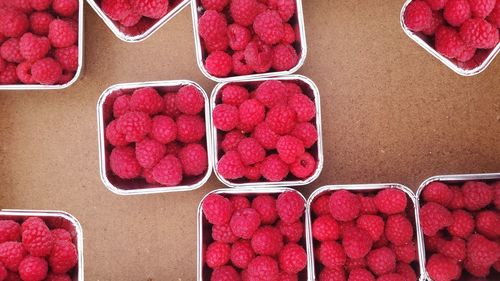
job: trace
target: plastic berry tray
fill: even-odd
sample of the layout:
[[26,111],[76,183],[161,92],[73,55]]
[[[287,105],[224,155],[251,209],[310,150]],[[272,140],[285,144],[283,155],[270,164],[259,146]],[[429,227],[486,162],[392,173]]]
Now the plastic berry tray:
[[[211,194],[230,195],[239,195],[251,197],[255,197],[263,194],[278,195],[285,192],[295,192],[305,199],[303,195],[294,189],[284,187],[280,188],[245,187],[247,188],[235,189],[218,189],[206,194],[200,202],[198,207],[197,216],[197,281],[209,281],[209,276],[211,269],[204,265],[204,251],[211,240],[210,231],[210,225],[205,217],[203,216],[202,205],[206,197]],[[310,273],[312,264],[310,262],[310,253],[307,251],[308,258],[306,270],[299,274],[299,280],[307,280]],[[302,219],[305,227],[304,236],[299,244],[305,247],[307,246],[307,239],[306,235],[308,227],[305,215]]]
[[4,85],[0,85],[0,91],[3,90],[59,90],[67,88],[74,84],[79,78],[82,72],[83,67],[84,45],[84,10],[83,6],[84,4],[84,0],[79,0],[78,15],[78,68],[73,79],[68,82],[64,84],[52,85],[26,84]]
[[321,121],[320,98],[319,90],[312,80],[304,76],[298,75],[288,75],[288,76],[269,78],[262,78],[250,80],[246,80],[241,82],[228,82],[220,83],[213,89],[210,102],[211,112],[220,101],[221,95],[221,91],[223,87],[229,84],[244,85],[255,87],[264,82],[270,80],[286,81],[299,83],[305,94],[314,100],[316,107],[316,116],[314,120],[318,133],[318,142],[312,147],[310,152],[317,162],[317,167],[315,172],[308,178],[303,180],[295,179],[288,180],[277,182],[269,182],[265,181],[257,182],[251,182],[243,180],[233,181],[227,180],[218,173],[217,169],[217,165],[219,158],[219,143],[220,137],[217,130],[214,125],[212,117],[210,115],[210,125],[212,129],[212,152],[211,156],[215,174],[221,182],[230,187],[240,188],[243,187],[273,187],[296,186],[303,186],[312,182],[318,178],[323,168],[324,160],[323,153],[322,132]]
[[[384,189],[393,188],[398,189],[406,193],[409,199],[408,203],[413,205],[415,209],[414,215],[415,215],[414,221],[415,233],[418,236],[417,202],[416,198],[411,189],[403,185],[395,183],[386,183],[384,184],[367,184],[345,185],[330,185],[322,187],[316,190],[309,196],[306,206],[306,229],[307,249],[310,266],[308,280],[317,280],[317,274],[314,253],[314,245],[312,233],[312,229],[313,215],[311,209],[311,205],[314,201],[314,200],[322,195],[330,193],[339,190],[347,190],[357,192],[370,192]],[[419,263],[418,268],[415,268],[415,271],[418,275],[418,270],[420,270],[420,274],[419,280],[424,281],[426,280],[422,270],[422,264],[417,259],[416,263]],[[423,250],[419,239],[417,239],[418,256],[421,257]]]
[[63,211],[41,210],[18,210],[2,209],[0,212],[0,220],[9,219],[9,220],[20,221],[30,217],[38,217],[42,219],[47,223],[49,227],[58,228],[62,228],[68,231],[73,236],[73,242],[77,248],[78,258],[78,262],[76,267],[71,273],[71,277],[73,281],[84,281],[84,264],[83,241],[83,233],[82,228],[78,220],[71,215]]
[[[106,188],[112,192],[119,195],[131,195],[150,194],[185,191],[194,190],[200,187],[209,179],[212,170],[211,149],[210,127],[209,120],[210,116],[208,96],[203,88],[195,82],[186,80],[172,80],[170,81],[163,81],[143,82],[120,84],[114,85],[105,90],[100,97],[97,104],[98,137],[99,149],[100,177]],[[112,108],[114,100],[122,94],[117,90],[132,90],[144,87],[152,87],[159,89],[163,92],[177,91],[180,87],[190,85],[196,87],[202,94],[205,100],[205,108],[204,112],[206,135],[206,145],[208,156],[208,165],[206,173],[195,178],[184,180],[179,186],[169,187],[158,185],[149,184],[142,180],[124,180],[117,177],[110,171],[109,164],[109,147],[106,143],[105,136],[105,128],[112,118]]]
[[299,57],[299,60],[296,66],[289,70],[285,71],[274,71],[258,74],[236,76],[234,75],[226,77],[216,77],[208,73],[204,65],[204,60],[207,54],[203,49],[201,39],[199,35],[198,26],[199,17],[203,14],[204,10],[201,4],[201,0],[192,0],[191,7],[192,12],[195,46],[196,58],[198,66],[201,71],[207,78],[217,82],[230,82],[235,81],[259,79],[259,78],[276,76],[289,75],[294,73],[301,68],[305,61],[307,54],[307,47],[303,14],[302,0],[296,0],[296,12],[290,21],[295,30],[298,35],[297,42],[293,43]]
[[[430,277],[426,269],[426,261],[427,253],[426,255],[424,236],[423,232],[420,226],[419,219],[420,201],[421,195],[423,191],[430,183],[438,181],[449,185],[452,184],[462,184],[468,181],[481,181],[489,183],[493,181],[500,180],[500,173],[489,173],[487,174],[470,174],[448,175],[444,175],[434,176],[425,180],[418,189],[416,193],[416,198],[417,202],[416,206],[417,220],[417,236],[419,244],[421,249],[419,259],[421,260],[420,265],[422,274],[427,279],[425,280],[434,281]],[[500,280],[500,273],[490,270],[490,275],[483,280],[493,281],[494,280]],[[456,281],[461,281],[470,280],[466,278],[471,277],[467,274],[462,274],[462,277]]]
[[480,73],[485,70],[494,59],[500,52],[500,42],[496,47],[492,49],[487,51],[483,51],[480,55],[480,59],[475,66],[467,66],[466,64],[458,62],[454,60],[449,59],[442,55],[434,49],[429,40],[425,35],[420,32],[414,32],[407,28],[404,22],[404,15],[407,7],[413,0],[407,0],[404,4],[401,11],[400,18],[400,23],[403,30],[408,37],[409,37],[428,52],[443,63],[452,70],[458,74],[462,76],[471,76],[476,75]]
[[109,18],[103,11],[100,7],[101,0],[87,0],[88,3],[94,10],[104,22],[113,33],[121,40],[125,42],[131,42],[131,43],[144,41],[176,15],[189,4],[190,0],[177,0],[171,1],[172,3],[168,4],[173,6],[168,12],[165,16],[160,19],[155,20],[151,19],[151,23],[146,24],[149,26],[143,31],[137,34],[133,34],[125,28],[120,28],[119,24]]

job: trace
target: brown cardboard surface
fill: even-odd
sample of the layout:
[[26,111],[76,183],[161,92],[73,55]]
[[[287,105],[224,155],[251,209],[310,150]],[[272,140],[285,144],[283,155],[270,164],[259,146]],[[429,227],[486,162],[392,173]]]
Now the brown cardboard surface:
[[[35,209],[59,209],[68,211],[79,219],[84,228],[85,268],[86,280],[195,280],[196,246],[196,211],[199,200],[208,191],[223,186],[213,176],[205,186],[194,192],[146,196],[120,197],[107,191],[99,179],[95,104],[102,91],[113,83],[178,79],[190,79],[198,82],[209,92],[215,85],[203,77],[196,66],[190,9],[186,9],[145,42],[134,44],[120,42],[86,4],[85,65],[83,76],[75,85],[64,91],[38,92],[0,92],[0,208]],[[500,172],[500,58],[496,59],[483,74],[468,78],[458,76],[408,38],[400,28],[399,17],[402,1],[303,1],[309,52],[305,64],[298,72],[316,81],[322,98],[325,166],[319,179],[308,187],[300,188],[306,195],[319,186],[334,183],[356,183],[399,182],[415,189],[426,177],[445,173]]]

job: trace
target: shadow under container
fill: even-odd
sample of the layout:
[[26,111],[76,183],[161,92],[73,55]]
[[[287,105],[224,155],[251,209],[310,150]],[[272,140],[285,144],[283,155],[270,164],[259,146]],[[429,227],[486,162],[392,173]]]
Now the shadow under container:
[[409,4],[416,0],[407,0],[403,6],[400,15],[400,23],[404,33],[429,53],[439,60],[456,73],[462,76],[471,76],[476,75],[484,71],[490,64],[498,54],[500,51],[500,43],[497,44],[495,48],[488,50],[482,50],[478,49],[475,55],[471,61],[465,63],[459,62],[455,59],[450,59],[442,55],[434,48],[432,40],[427,36],[421,32],[413,32],[404,24],[404,15]]
[[285,82],[290,82],[297,83],[301,88],[304,94],[310,97],[314,101],[316,108],[316,117],[311,121],[315,126],[318,133],[318,138],[317,143],[308,150],[317,162],[317,167],[313,174],[306,179],[299,179],[290,174],[287,177],[284,181],[276,182],[269,182],[265,181],[255,182],[251,182],[244,179],[234,180],[228,180],[221,176],[217,170],[217,165],[219,160],[222,156],[219,148],[219,144],[222,138],[217,129],[215,128],[212,115],[210,119],[212,143],[213,147],[211,155],[215,174],[222,183],[230,187],[266,187],[303,186],[311,183],[318,178],[323,168],[324,163],[321,120],[320,97],[319,90],[312,80],[304,76],[298,75],[290,75],[288,76],[256,79],[252,80],[247,80],[239,82],[230,82],[220,83],[213,89],[210,103],[211,113],[217,104],[221,104],[221,99],[222,89],[228,85],[238,85],[248,87],[252,89],[256,88],[265,81],[274,80]]
[[[110,87],[103,92],[98,101],[97,106],[98,135],[100,174],[101,179],[107,189],[116,194],[121,195],[134,195],[164,193],[171,192],[188,191],[197,189],[207,182],[211,174],[212,168],[210,134],[210,126],[209,121],[210,115],[208,97],[203,88],[198,84],[192,81],[186,80],[172,80],[168,81],[160,81],[117,84]],[[107,141],[105,137],[105,130],[107,126],[113,119],[113,115],[112,111],[114,100],[122,95],[131,93],[133,90],[146,87],[152,87],[159,91],[160,95],[167,92],[177,92],[182,86],[193,86],[197,88],[202,95],[205,102],[203,115],[205,122],[205,146],[207,151],[208,161],[207,171],[202,175],[186,179],[185,177],[179,186],[168,187],[157,184],[150,184],[142,179],[124,180],[114,175],[110,168],[109,163],[110,150],[111,146]]]
[[82,226],[76,218],[69,214],[63,211],[41,210],[20,210],[2,209],[0,212],[0,220],[13,220],[19,223],[30,217],[37,217],[42,219],[50,229],[59,228],[65,229],[71,234],[72,240],[77,249],[78,263],[72,271],[68,273],[71,277],[71,281],[84,281],[84,265],[83,242],[83,235]]
[[[500,173],[491,173],[487,174],[470,174],[448,175],[441,175],[432,177],[425,180],[420,186],[416,193],[417,204],[416,204],[418,228],[417,229],[417,236],[421,249],[422,249],[420,258],[421,262],[420,264],[422,273],[428,281],[434,281],[430,277],[426,269],[427,254],[425,248],[425,241],[423,231],[420,225],[418,216],[422,202],[422,192],[428,185],[434,182],[441,182],[447,185],[461,185],[468,181],[478,181],[488,183],[488,184],[500,181]],[[500,273],[492,269],[484,281],[489,281],[500,280]],[[461,278],[456,281],[460,281],[471,280],[469,274],[465,274],[465,270],[463,270]]]
[[[212,271],[204,262],[204,255],[207,247],[213,240],[210,234],[211,232],[210,224],[203,214],[202,205],[205,199],[212,194],[217,194],[223,196],[245,196],[250,200],[260,195],[265,195],[278,196],[283,193],[288,192],[294,192],[298,194],[306,201],[303,195],[294,189],[284,187],[278,188],[267,188],[257,187],[259,188],[245,187],[247,188],[235,189],[228,188],[215,190],[205,195],[198,206],[197,217],[197,281],[210,281],[209,277]],[[309,261],[309,253],[308,253],[307,265],[305,269],[299,273],[298,280],[307,280],[311,270],[312,266]],[[307,243],[305,234],[307,233],[307,223],[304,215],[301,220],[305,227],[303,238],[297,243],[306,249]]]
[[[308,252],[309,264],[311,264],[309,280],[318,280],[321,265],[315,263],[315,252],[314,250],[317,244],[312,235],[312,226],[315,216],[312,212],[311,207],[312,203],[318,198],[323,195],[330,194],[335,191],[342,190],[346,190],[355,193],[368,193],[380,191],[386,189],[397,189],[403,191],[407,196],[408,201],[407,210],[414,228],[414,237],[418,235],[418,220],[416,219],[417,213],[416,207],[417,203],[416,198],[411,189],[403,185],[395,183],[387,183],[383,184],[367,184],[345,185],[330,185],[322,187],[314,191],[307,200],[306,211],[306,233]],[[426,281],[425,277],[423,273],[421,264],[418,259],[411,265],[419,277],[418,281]],[[416,243],[418,254],[418,258],[423,250],[420,243]]]

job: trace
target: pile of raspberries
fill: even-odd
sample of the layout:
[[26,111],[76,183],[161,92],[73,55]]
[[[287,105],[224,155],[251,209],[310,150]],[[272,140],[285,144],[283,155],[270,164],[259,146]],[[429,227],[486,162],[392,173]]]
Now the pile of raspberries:
[[312,217],[312,235],[314,239],[314,252],[317,268],[319,262],[319,281],[417,281],[417,276],[414,269],[418,268],[416,239],[414,221],[414,206],[407,207],[407,196],[405,192],[394,188],[387,188],[379,191],[354,193],[347,190],[340,190],[320,196],[311,203]]
[[493,271],[500,272],[500,182],[490,185],[486,183],[477,181],[469,181],[460,186],[450,185],[440,182],[434,182],[425,187],[422,193],[423,204],[420,210],[420,223],[424,234],[427,257],[426,269],[433,281],[445,281],[458,280],[467,272],[474,277],[485,278]]
[[46,85],[65,84],[73,79],[79,66],[78,59],[78,16],[79,0],[0,0],[0,85],[29,84],[39,84]]
[[271,182],[283,181],[291,173],[295,179],[306,179],[314,173],[317,167],[317,159],[310,153],[316,149],[315,145],[318,139],[318,131],[314,122],[316,114],[315,101],[305,94],[296,82],[283,82],[276,80],[270,80],[260,84],[256,89],[248,85],[234,84],[229,84],[221,90],[219,101],[212,113],[214,126],[219,132],[219,139],[220,157],[217,166],[218,173],[227,180],[233,180],[245,178],[250,181],[258,181],[262,178]]
[[207,54],[204,61],[207,72],[214,76],[219,77],[249,75],[255,73],[264,73],[272,71],[283,71],[290,70],[298,64],[299,56],[293,44],[298,41],[298,30],[294,30],[292,19],[296,12],[296,0],[201,0],[204,11],[198,22],[198,33],[202,40],[202,46]]
[[305,243],[303,238],[304,228],[303,220],[305,201],[297,191],[286,191],[277,197],[273,194],[257,195],[250,201],[248,197],[238,195],[226,196],[212,194],[206,197],[202,204],[203,213],[208,221],[212,225],[211,234],[212,241],[204,251],[204,263],[208,268],[212,269],[210,281],[250,281],[255,280],[278,281],[298,281],[298,275],[306,276],[307,256],[304,245]]
[[115,118],[107,125],[105,133],[106,138],[113,147],[109,159],[109,164],[112,172],[121,179],[129,180],[142,177],[148,184],[160,184],[166,186],[176,186],[181,184],[185,178],[196,177],[204,174],[208,168],[208,157],[204,141],[206,133],[204,115],[205,100],[202,94],[196,87],[190,85],[181,87],[177,92],[164,92],[162,97],[155,88],[148,87],[136,89],[131,94],[122,90],[113,104],[113,114]]
[[59,228],[50,229],[42,219],[37,217],[30,217],[23,221],[21,225],[17,222],[13,220],[0,220],[0,280],[5,281],[14,281],[18,280],[27,281],[71,281],[70,273],[78,263],[78,256],[76,247],[73,243],[73,235],[65,229]]
[[493,48],[499,43],[500,13],[500,0],[416,0],[408,5],[404,17],[404,22],[409,29],[415,32],[421,32],[430,38],[434,38],[434,48],[441,54],[449,59],[453,59],[465,66],[470,66],[474,67],[483,62],[488,52],[484,52]]

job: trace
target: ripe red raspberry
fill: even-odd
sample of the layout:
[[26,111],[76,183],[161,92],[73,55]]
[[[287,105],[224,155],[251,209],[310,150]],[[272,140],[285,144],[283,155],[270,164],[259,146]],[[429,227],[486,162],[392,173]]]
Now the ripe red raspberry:
[[152,168],[162,159],[166,152],[165,146],[161,143],[153,139],[145,138],[145,139],[137,143],[135,149],[136,157],[139,163],[143,168],[150,169]]
[[66,274],[57,274],[49,273],[46,278],[45,281],[70,281],[72,280],[70,276]]
[[49,31],[49,25],[54,19],[54,18],[50,13],[46,12],[36,12],[32,14],[31,14],[29,19],[30,21],[30,28],[32,32],[38,35],[42,35],[44,36],[48,35]]
[[463,41],[456,30],[452,28],[444,26],[440,26],[436,31],[435,36],[435,46],[436,50],[444,56],[450,58],[455,58],[461,55],[466,47]]
[[407,281],[417,281],[417,277],[415,272],[413,268],[408,264],[403,262],[398,262],[396,266],[396,272],[402,276],[403,276],[404,280]]
[[31,7],[32,8],[37,11],[41,11],[46,10],[50,7],[53,1],[51,0],[28,0]]
[[472,14],[473,18],[483,18],[483,19],[489,15],[493,10],[495,6],[496,2],[496,0],[469,0],[470,7]]
[[237,107],[232,105],[224,104],[218,104],[213,110],[212,114],[213,118],[214,126],[219,130],[226,131],[230,131],[234,129],[238,125],[239,119],[239,112]]
[[182,170],[182,164],[176,156],[171,155],[167,155],[161,160],[159,162],[153,169],[153,177],[155,181],[166,186],[175,186],[179,185],[182,181],[183,177]]
[[424,34],[428,36],[433,36],[438,28],[444,23],[444,19],[442,13],[438,11],[433,11],[432,16],[432,20],[430,26],[422,31],[423,33]]
[[279,220],[277,225],[280,231],[284,237],[285,241],[286,242],[291,243],[289,242],[295,243],[299,242],[301,239],[303,235],[304,230],[304,226],[302,222],[301,221],[297,221],[289,224]]
[[[130,111],[130,104],[129,106],[130,100],[130,96],[125,94],[118,96],[115,100],[113,104],[113,117],[118,118],[126,113]],[[122,91],[118,91],[113,93],[114,94],[118,94]]]
[[283,271],[281,271],[278,280],[281,281],[298,281],[298,276],[297,274],[293,274],[287,273]]
[[312,210],[316,216],[329,215],[330,213],[329,205],[329,201],[330,199],[328,195],[323,195],[319,197],[312,202],[311,207]]
[[27,281],[39,281],[44,280],[47,275],[48,269],[48,265],[46,260],[38,257],[28,256],[22,260],[19,266],[19,273],[22,280]]
[[283,135],[290,133],[294,129],[297,119],[297,115],[295,111],[291,108],[285,105],[277,105],[269,110],[266,117],[266,122],[273,131],[278,134]]
[[266,44],[259,40],[254,40],[249,43],[245,49],[244,53],[244,57],[247,64],[257,73],[262,73],[266,72],[271,68],[273,61],[273,50],[271,46]]
[[273,45],[280,42],[284,35],[284,31],[283,22],[278,12],[270,10],[261,13],[255,17],[255,21],[253,23],[253,29],[254,31],[264,43]]
[[163,100],[162,98],[155,89],[150,87],[141,88],[134,91],[130,98],[130,109],[133,111],[140,111],[148,114],[153,115],[162,111],[163,109]]
[[228,266],[222,266],[213,270],[210,281],[239,281],[240,279],[238,272],[231,266],[227,265]]
[[20,227],[18,223],[12,220],[0,220],[0,243],[2,243],[10,241],[17,241],[20,239],[21,235]]
[[53,11],[57,14],[64,17],[70,17],[76,13],[78,9],[78,4],[79,4],[78,0],[53,0],[52,7]]
[[300,139],[303,143],[305,148],[310,148],[317,142],[318,138],[318,133],[316,127],[312,124],[308,122],[303,122],[301,123],[297,123],[297,124],[291,133],[291,135],[296,137]]
[[253,70],[251,66],[246,62],[245,55],[244,51],[238,51],[234,52],[232,57],[233,65],[233,70],[234,74],[239,75],[248,75],[253,73]]
[[25,33],[26,33],[29,28],[29,20],[27,16],[22,12],[15,9],[0,9],[0,33],[7,37],[14,37],[12,38],[21,37]]
[[487,18],[488,21],[498,28],[500,28],[500,2],[496,0],[496,4],[493,10]]
[[468,258],[464,261],[463,265],[465,270],[473,276],[480,278],[488,277],[490,269],[490,266],[485,265],[481,264],[476,264],[472,263],[470,259]]
[[232,246],[230,254],[230,259],[233,265],[237,267],[242,269],[246,269],[251,261],[255,258],[255,254],[251,246],[249,241],[243,240],[234,243]]
[[32,66],[31,71],[33,79],[37,82],[44,85],[52,85],[57,83],[61,77],[62,73],[62,69],[60,64],[56,60],[47,57],[39,60],[35,62]]
[[213,225],[211,234],[214,241],[217,241],[225,243],[235,243],[238,239],[232,232],[229,225],[228,224],[224,224],[222,225]]
[[349,221],[353,220],[358,217],[360,209],[360,205],[359,198],[354,194],[346,190],[340,190],[332,193],[329,204],[330,210],[331,215],[336,219],[340,221]]
[[362,194],[358,194],[361,206],[360,213],[363,214],[370,215],[374,215],[378,213],[378,210],[375,204],[374,197],[370,196],[363,196]]
[[366,231],[370,236],[373,241],[375,241],[379,240],[382,235],[383,233],[384,235],[384,221],[381,216],[373,215],[360,215],[356,221],[356,223],[357,227]]
[[453,223],[447,228],[449,233],[454,236],[460,237],[466,239],[474,230],[474,224],[475,226],[474,220],[471,214],[466,211],[462,210],[455,210],[452,214]]
[[387,218],[385,229],[385,235],[387,239],[395,245],[400,246],[408,243],[412,241],[414,229],[412,224],[404,215],[398,214],[396,215],[392,215]]
[[256,0],[233,0],[230,4],[230,10],[229,8],[230,15],[235,22],[243,26],[251,26],[258,13],[258,4]]
[[397,260],[408,264],[416,260],[417,254],[417,249],[414,243],[410,241],[410,243],[400,246],[396,246],[392,245],[391,249],[394,251]]
[[270,226],[264,226],[255,231],[251,240],[251,245],[256,254],[263,255],[274,256],[278,254],[283,246],[283,236],[277,228]]
[[251,206],[260,214],[261,220],[263,224],[272,224],[277,220],[278,216],[278,214],[276,208],[276,201],[272,196],[268,195],[260,195],[253,199],[252,204]]
[[211,10],[207,10],[199,19],[198,27],[200,36],[205,40],[211,41],[218,40],[226,36],[227,32],[227,22],[223,14],[216,11]]
[[216,51],[208,55],[205,62],[205,67],[208,73],[217,77],[226,77],[231,73],[232,69],[232,64],[233,64],[231,56],[226,53],[222,51]]
[[67,272],[77,265],[78,261],[78,256],[76,248],[74,244],[68,241],[60,241],[55,242],[51,253],[48,260],[51,269],[53,273],[60,274]]
[[265,117],[265,108],[260,102],[255,99],[248,99],[242,103],[239,107],[239,113],[240,123],[248,127],[253,129],[255,126],[263,121]]
[[470,181],[465,183],[462,187],[462,191],[464,198],[464,202],[465,208],[471,211],[476,211],[481,209],[485,207],[490,204],[493,198],[493,191],[486,183]]
[[192,86],[185,86],[180,88],[176,96],[175,103],[177,107],[182,113],[189,114],[193,115],[198,114],[202,111],[205,105],[204,99],[200,91],[196,87]]
[[41,257],[48,256],[52,249],[54,243],[54,239],[49,229],[45,223],[39,218],[35,217],[31,217],[26,220],[22,225],[22,242],[24,247],[32,256]]
[[447,206],[453,198],[453,193],[449,187],[445,184],[440,182],[433,182],[428,185],[427,185],[423,191],[422,196],[423,194],[423,199],[428,202],[434,202],[440,204],[444,206]]
[[220,195],[216,194],[209,194],[204,200],[202,204],[203,214],[204,212],[205,216],[210,223],[216,225],[223,225],[227,224],[230,220],[233,212],[233,208],[231,202],[226,198]]
[[132,142],[138,142],[144,139],[144,138],[151,130],[151,120],[147,114],[143,112],[128,112],[121,116],[117,121],[117,127],[118,131],[125,135],[127,141]]
[[444,8],[445,4],[446,4],[446,0],[425,0],[425,1],[430,7],[433,11],[438,11]]
[[250,239],[259,227],[261,223],[260,216],[257,211],[251,208],[244,209],[236,210],[230,220],[230,226],[233,233],[237,236],[244,239]]
[[299,57],[295,49],[291,45],[287,44],[279,44],[274,47],[273,52],[273,62],[272,66],[274,70],[280,71],[284,71],[289,70],[296,66],[298,62]]
[[188,144],[180,150],[179,155],[179,159],[181,162],[183,169],[185,175],[190,176],[197,176],[201,175],[207,171],[208,167],[208,157],[207,152],[203,146],[199,144]]
[[319,277],[319,281],[346,281],[345,272],[342,268],[332,268],[326,267],[320,272]]
[[271,108],[278,104],[286,104],[286,100],[287,90],[285,86],[281,81],[274,80],[270,80],[263,83],[258,86],[255,92],[255,98],[262,104],[268,108]]
[[206,39],[205,39],[201,42],[203,43],[205,48],[209,54],[214,52],[217,51],[223,51],[225,52],[229,45],[229,38],[227,34],[223,34],[216,38]]
[[4,71],[6,67],[7,63],[1,56],[1,53],[0,56],[0,73]]
[[55,19],[50,23],[49,28],[49,32],[48,37],[53,47],[60,48],[73,46],[78,40],[78,35],[77,31],[71,22],[59,19]]
[[220,242],[213,242],[213,243],[209,245],[206,251],[205,256],[205,261],[209,268],[217,268],[222,266],[228,263],[230,258],[231,247],[228,244]]
[[228,29],[229,45],[233,51],[244,51],[251,39],[251,33],[249,29],[243,26],[236,23],[235,23],[228,26]]
[[389,273],[378,277],[377,280],[378,281],[406,281],[404,277],[402,275],[395,273]]
[[490,266],[494,264],[500,257],[500,245],[494,242],[489,240],[483,236],[479,234],[474,234],[470,236],[467,242],[467,259],[469,259],[472,264]]
[[316,115],[316,109],[314,101],[311,100],[308,96],[301,94],[298,94],[291,96],[288,102],[289,107],[293,109],[297,114],[297,121],[300,122],[307,122],[312,120]]
[[192,143],[200,141],[205,136],[206,130],[205,126],[205,122],[201,116],[195,115],[187,115],[183,114],[177,118],[176,122],[177,126],[177,139],[182,142],[187,143]]
[[439,230],[449,226],[453,223],[453,218],[450,212],[445,208],[443,206],[433,202],[429,202],[424,205],[420,210],[420,223],[424,234],[430,236],[434,236]]
[[298,157],[294,163],[290,164],[290,172],[295,176],[300,179],[303,179],[307,178],[313,174],[316,169],[317,165],[316,161],[312,155],[307,152],[306,152],[299,156]]
[[255,163],[257,164],[247,166],[246,168],[245,177],[246,178],[251,181],[259,181],[262,176],[261,172],[261,168],[262,164],[260,163]]
[[270,257],[266,256],[258,256],[252,260],[248,266],[248,274],[251,279],[249,280],[277,280],[279,273],[279,269],[278,264],[276,260]]
[[0,72],[0,85],[5,85],[16,84],[18,81],[18,79],[16,71],[16,65],[14,64],[7,64],[3,72]]
[[131,12],[131,13],[119,21],[122,26],[128,27],[132,27],[138,24],[142,18],[142,15],[138,14],[134,12]]
[[280,137],[279,135],[274,132],[266,122],[262,122],[256,126],[252,134],[252,137],[258,141],[265,149],[270,150],[275,149],[276,147],[277,142]]
[[175,118],[182,114],[181,113],[177,108],[175,102],[177,93],[169,92],[171,93],[168,93],[164,94],[163,98],[164,102],[164,109],[163,113],[168,116],[172,118]]
[[437,252],[440,245],[443,241],[444,240],[443,235],[441,232],[439,232],[434,236],[424,236],[425,242],[425,250],[428,252],[433,253]]
[[498,44],[499,40],[499,32],[497,28],[485,20],[483,19],[474,18],[466,21],[461,25],[460,30],[460,36],[466,44],[472,47],[477,48],[485,49],[494,48]]
[[169,4],[168,0],[130,0],[131,5],[133,10],[137,13],[143,16],[148,17],[154,19],[159,19],[166,15],[168,11]]
[[229,1],[230,0],[202,0],[201,3],[203,7],[207,10],[215,10],[219,12],[220,12],[228,5]]
[[378,276],[392,272],[395,270],[396,262],[396,257],[393,251],[387,247],[384,247],[373,250],[367,254],[367,264],[370,270]]
[[26,252],[22,244],[18,242],[12,242],[5,242],[0,244],[0,261],[8,270],[13,271],[18,271],[19,264],[23,259],[26,254]]
[[325,241],[336,240],[340,238],[340,227],[336,220],[329,215],[322,215],[315,219],[312,225],[312,234],[315,239],[319,241]]
[[283,22],[286,22],[290,20],[295,13],[296,7],[295,0],[275,0],[277,1],[273,1],[274,6],[273,9],[276,9],[281,17]]
[[295,30],[293,28],[289,23],[285,23],[284,26],[284,35],[282,40],[281,43],[288,44],[293,44],[296,40]]
[[462,25],[465,21],[471,17],[471,12],[470,5],[468,0],[448,0],[445,5],[443,14],[446,21],[452,26],[458,27]]
[[276,204],[276,208],[279,216],[282,221],[286,223],[292,223],[298,220],[303,216],[305,205],[305,201],[303,197],[297,192],[288,191],[279,195]]
[[486,210],[478,213],[476,217],[476,231],[491,239],[495,239],[496,237],[500,236],[500,215],[494,211]]
[[261,171],[263,177],[272,182],[276,182],[281,181],[285,179],[289,172],[289,168],[287,164],[281,160],[277,154],[273,154],[266,157],[264,161],[262,162]]
[[229,151],[223,155],[219,161],[217,166],[217,170],[221,176],[227,179],[236,179],[240,178],[244,176],[246,172],[246,168],[243,163],[239,154],[237,151]]
[[51,233],[54,238],[55,241],[64,240],[71,242],[72,242],[72,237],[70,233],[67,230],[60,228],[56,229],[51,230]]
[[375,278],[371,272],[363,268],[356,268],[350,272],[348,280],[351,281],[375,281]]
[[422,1],[413,1],[407,6],[404,17],[404,21],[406,26],[411,30],[415,32],[419,32],[426,29],[431,25],[432,19],[432,10],[426,2]]
[[0,54],[3,59],[8,62],[19,63],[20,63],[25,60],[20,51],[20,40],[16,38],[11,38],[3,43],[0,49]]
[[32,62],[44,58],[50,50],[50,44],[49,40],[45,37],[40,37],[31,33],[26,33],[19,39],[19,48],[20,52],[24,59]]
[[152,121],[151,132],[151,137],[155,140],[163,144],[171,143],[173,141],[177,138],[177,127],[175,122],[169,116],[159,116],[155,116]]
[[342,245],[344,248],[346,255],[351,258],[355,259],[364,257],[369,252],[372,247],[373,242],[371,238],[370,239],[370,234],[366,231],[357,227],[349,227],[344,231]]
[[317,252],[317,257],[320,262],[325,266],[331,268],[336,268],[343,267],[346,261],[346,255],[342,246],[338,243],[334,241],[324,241],[326,242],[321,242]]
[[280,157],[285,163],[290,164],[294,163],[297,159],[305,153],[305,149],[303,144],[301,140],[297,138],[292,136],[287,135],[279,138],[276,147],[278,153]]
[[457,262],[460,262],[464,260],[466,256],[466,245],[464,240],[460,238],[456,237],[453,237],[452,240],[448,241],[444,240],[440,242],[438,249],[438,253],[439,253]]
[[307,255],[304,249],[299,245],[294,243],[290,243],[283,247],[283,248],[279,254],[279,264],[281,269],[286,272],[293,274],[298,273],[303,270],[306,266],[307,262]]
[[137,160],[135,156],[135,152],[134,148],[130,147],[115,147],[112,151],[110,157],[110,167],[114,174],[123,179],[132,179],[141,175],[142,169]]
[[380,190],[374,198],[375,205],[380,212],[389,215],[396,214],[402,212],[406,209],[407,203],[407,198],[406,194],[402,191],[397,189],[391,188]]
[[16,272],[9,271],[8,270],[7,275],[4,280],[5,281],[22,281],[18,273]]
[[132,12],[132,8],[129,0],[104,0],[102,1],[101,2],[101,8],[106,15],[113,20],[118,21],[119,21],[130,15]]
[[78,62],[78,47],[76,46],[71,46],[71,47],[55,49],[54,56],[56,59],[61,65],[63,69],[63,70],[72,71],[76,71],[78,68],[79,63]]
[[246,137],[238,130],[233,130],[224,135],[224,137],[221,143],[220,142],[220,146],[224,152],[227,152],[232,150],[236,150],[240,141]]
[[460,209],[464,208],[464,200],[462,192],[460,188],[456,186],[450,186],[450,189],[452,193],[453,194],[452,199],[449,203],[447,207],[451,209]]
[[459,274],[461,270],[460,266],[455,262],[453,260],[446,257],[440,254],[433,254],[427,262],[426,267],[428,273],[431,278],[436,281],[454,280]]
[[360,268],[366,268],[366,259],[364,258],[355,259],[347,258],[345,266],[347,272],[351,273],[354,270]]
[[222,89],[222,103],[235,106],[239,106],[240,105],[249,98],[249,94],[247,89],[241,86],[231,84],[226,86]]

